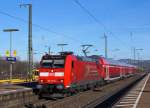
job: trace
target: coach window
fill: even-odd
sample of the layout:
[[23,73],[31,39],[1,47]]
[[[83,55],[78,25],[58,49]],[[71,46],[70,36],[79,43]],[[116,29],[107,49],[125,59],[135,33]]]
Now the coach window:
[[96,65],[99,65],[99,61],[96,61]]

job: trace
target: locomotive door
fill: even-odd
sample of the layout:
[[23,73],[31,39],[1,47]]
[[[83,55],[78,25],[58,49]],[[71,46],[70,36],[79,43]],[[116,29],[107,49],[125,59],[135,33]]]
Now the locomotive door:
[[72,79],[71,77],[73,83],[76,83],[77,81],[77,75],[75,71],[75,61],[72,60],[71,66],[71,70],[72,76],[71,75]]
[[109,68],[109,66],[106,66],[105,68],[106,78],[104,79],[109,80],[110,79]]

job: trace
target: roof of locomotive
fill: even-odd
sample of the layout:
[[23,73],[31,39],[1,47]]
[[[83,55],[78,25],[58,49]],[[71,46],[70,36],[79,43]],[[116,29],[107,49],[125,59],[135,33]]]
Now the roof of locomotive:
[[47,54],[43,55],[42,59],[57,59],[66,58],[67,55],[72,55],[74,53],[72,52],[58,52],[60,53],[55,55]]

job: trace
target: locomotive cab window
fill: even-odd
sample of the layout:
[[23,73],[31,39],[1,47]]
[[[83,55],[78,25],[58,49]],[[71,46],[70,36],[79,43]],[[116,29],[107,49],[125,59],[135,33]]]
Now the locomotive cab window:
[[53,67],[56,68],[64,68],[64,60],[62,59],[58,60],[54,60]]
[[43,67],[47,68],[52,67],[53,61],[51,60],[42,60],[41,65]]
[[52,59],[48,60],[42,60],[41,65],[42,67],[47,68],[64,68],[65,60],[63,59]]

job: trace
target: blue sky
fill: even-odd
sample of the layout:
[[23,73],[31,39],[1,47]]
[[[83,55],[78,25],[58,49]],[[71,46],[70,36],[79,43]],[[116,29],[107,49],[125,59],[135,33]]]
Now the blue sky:
[[[60,48],[55,44],[62,43],[68,43],[68,45],[63,49],[75,51],[75,54],[82,55],[81,48],[80,44],[92,44],[95,46],[90,49],[91,54],[95,54],[104,55],[104,41],[103,37],[104,31],[108,37],[108,49],[109,47],[108,56],[115,59],[124,58],[131,58],[131,46],[135,46],[137,48],[141,48],[145,49],[140,53],[142,59],[150,59],[149,43],[150,41],[150,16],[149,12],[150,8],[150,0],[78,0],[81,4],[87,8],[102,24],[100,25],[98,24],[86,13],[72,0],[1,0],[0,7],[0,55],[3,56],[5,55],[5,51],[9,49],[9,34],[2,31],[3,29],[8,28],[19,28],[20,31],[13,33],[13,50],[17,50],[17,54],[22,60],[26,60],[27,56],[28,24],[24,22],[14,19],[1,13],[6,13],[13,16],[18,17],[22,19],[27,20],[28,16],[27,8],[19,8],[18,4],[25,3],[33,3],[33,23],[41,26],[49,30],[41,29],[33,25],[33,46],[35,54],[34,55],[35,60],[39,60],[42,54],[42,53],[46,52],[48,48],[45,46],[51,46],[52,51],[56,53],[60,51]],[[107,29],[113,33],[111,33],[104,29],[103,24]],[[133,35],[132,42],[130,36],[130,31]],[[120,51],[114,51],[115,48],[120,49]],[[97,48],[97,52],[93,51]],[[57,33],[50,32],[52,31]]]

